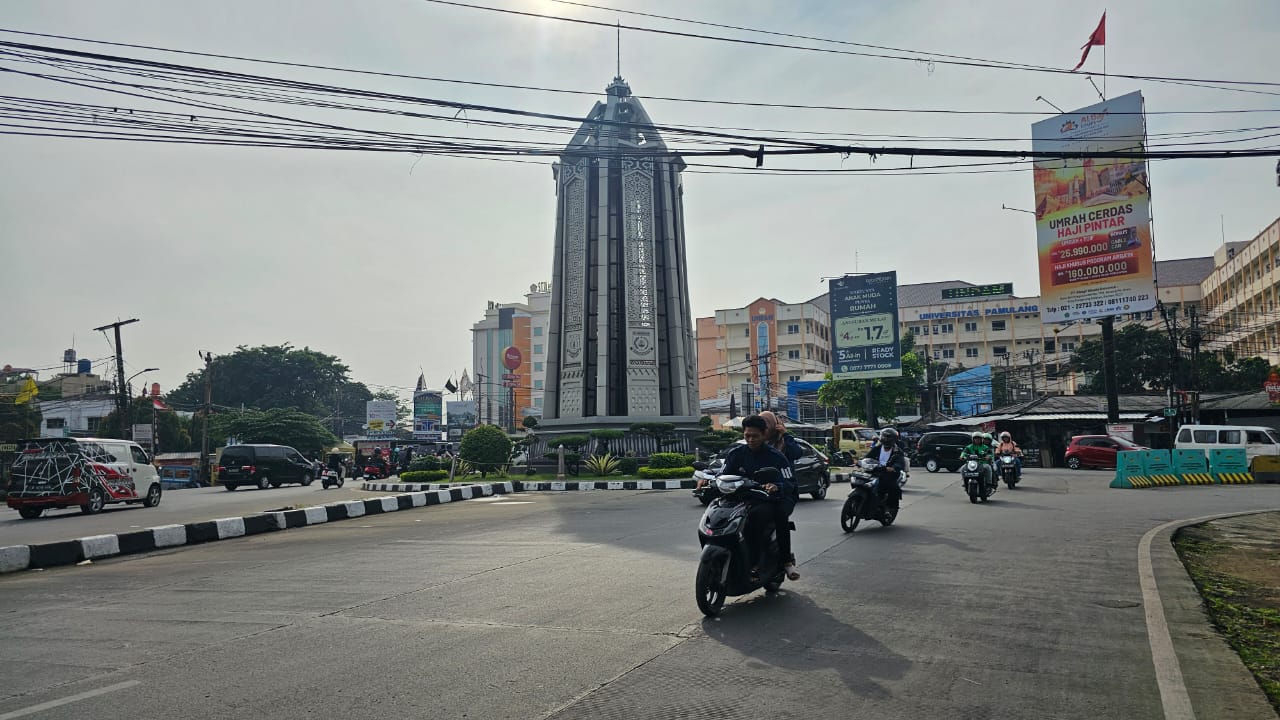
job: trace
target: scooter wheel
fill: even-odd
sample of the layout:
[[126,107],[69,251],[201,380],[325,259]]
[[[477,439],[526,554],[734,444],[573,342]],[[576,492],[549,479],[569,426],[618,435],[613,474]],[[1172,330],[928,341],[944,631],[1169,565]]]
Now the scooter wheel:
[[863,498],[858,495],[851,495],[843,505],[841,515],[841,527],[845,533],[850,533],[854,532],[860,523]]

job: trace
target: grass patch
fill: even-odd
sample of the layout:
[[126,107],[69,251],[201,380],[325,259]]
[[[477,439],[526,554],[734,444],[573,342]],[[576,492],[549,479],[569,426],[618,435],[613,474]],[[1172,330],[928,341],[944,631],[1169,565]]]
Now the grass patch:
[[[1202,597],[1211,620],[1252,673],[1274,707],[1280,712],[1280,601],[1280,573],[1273,550],[1230,543],[1211,525],[1199,525],[1180,529],[1173,538],[1175,548]],[[1260,582],[1256,570],[1259,561],[1275,569],[1272,581]],[[1243,576],[1245,568],[1253,569],[1248,580]]]

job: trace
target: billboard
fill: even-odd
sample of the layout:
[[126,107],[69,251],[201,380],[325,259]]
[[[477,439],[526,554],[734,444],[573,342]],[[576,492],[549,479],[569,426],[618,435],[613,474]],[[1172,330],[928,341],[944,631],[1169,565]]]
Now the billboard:
[[413,433],[416,438],[427,439],[439,439],[443,404],[441,391],[416,391],[413,397]]
[[451,429],[463,428],[464,429],[474,427],[478,421],[478,402],[473,400],[451,401],[447,402],[448,423]]
[[367,430],[371,433],[390,433],[396,422],[396,402],[389,400],[371,400],[366,402],[366,420]]
[[896,271],[832,279],[829,284],[830,314],[832,326],[833,359],[833,379],[861,379],[902,376],[899,336]]
[[[1037,160],[1034,164],[1034,177],[1042,321],[1048,324],[1152,310],[1156,304],[1148,174],[1145,159],[1088,158],[1061,160]],[[1032,151],[1101,152],[1130,151],[1141,152],[1146,148],[1142,93],[1136,92],[1032,124]]]

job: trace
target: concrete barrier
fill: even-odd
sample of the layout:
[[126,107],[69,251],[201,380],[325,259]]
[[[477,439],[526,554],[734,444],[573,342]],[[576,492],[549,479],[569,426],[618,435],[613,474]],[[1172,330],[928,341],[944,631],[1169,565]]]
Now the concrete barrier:
[[1144,465],[1144,451],[1119,451],[1117,454],[1116,473],[1109,487],[1120,489],[1130,489],[1151,487],[1146,481]]
[[1257,483],[1280,483],[1280,456],[1271,455],[1269,456],[1259,456],[1252,459],[1250,466],[1251,473]]
[[1214,449],[1210,451],[1209,456],[1210,470],[1221,484],[1252,484],[1254,479],[1249,469],[1249,463],[1245,450],[1236,448],[1228,449]]

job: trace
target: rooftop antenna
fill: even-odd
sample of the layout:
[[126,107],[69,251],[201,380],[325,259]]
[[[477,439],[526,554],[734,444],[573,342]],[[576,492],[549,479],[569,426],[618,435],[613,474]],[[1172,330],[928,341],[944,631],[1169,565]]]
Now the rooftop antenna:
[[[1086,78],[1093,86],[1102,101],[1105,102],[1106,100],[1105,96],[1094,81],[1092,76],[1086,76]],[[1105,83],[1105,76],[1104,81]]]
[[616,29],[617,37],[616,41],[617,59],[617,71],[616,76],[621,78],[620,61],[620,40],[621,36],[620,31],[620,20],[616,20],[617,31]]
[[1061,114],[1066,114],[1063,110],[1042,96],[1037,96],[1036,101],[1042,101],[1048,104],[1056,110]]

